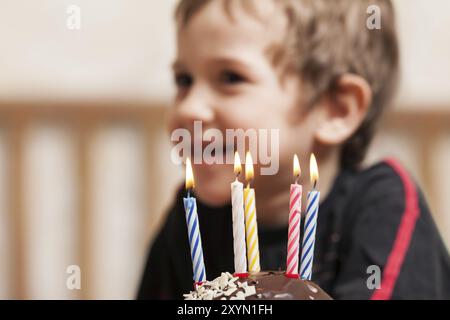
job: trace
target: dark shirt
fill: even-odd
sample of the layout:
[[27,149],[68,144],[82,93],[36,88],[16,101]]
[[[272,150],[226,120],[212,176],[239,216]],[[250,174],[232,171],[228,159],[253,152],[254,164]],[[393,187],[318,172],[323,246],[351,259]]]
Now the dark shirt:
[[[392,161],[380,163],[364,170],[342,170],[336,179],[329,194],[320,205],[318,219],[312,279],[335,299],[368,299],[377,297],[383,299],[450,299],[450,258],[438,232],[423,195],[402,168]],[[191,291],[193,286],[192,269],[183,201],[184,191],[180,188],[164,224],[150,250],[138,294],[138,299],[182,299],[182,294]],[[231,205],[213,209],[198,201],[198,211],[207,279],[212,280],[225,271],[234,272]],[[261,270],[284,270],[286,265],[287,235],[287,226],[274,230],[258,225]],[[372,265],[379,266],[381,273],[381,289],[377,290],[367,285],[368,279],[374,272],[367,269]]]

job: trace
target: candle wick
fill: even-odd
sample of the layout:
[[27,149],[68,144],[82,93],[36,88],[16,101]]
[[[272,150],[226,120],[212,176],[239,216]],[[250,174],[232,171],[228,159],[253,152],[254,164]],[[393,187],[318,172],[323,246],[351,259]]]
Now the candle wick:
[[190,198],[190,189],[191,188],[187,189],[187,198]]
[[316,190],[317,180],[315,180],[313,185],[313,189]]

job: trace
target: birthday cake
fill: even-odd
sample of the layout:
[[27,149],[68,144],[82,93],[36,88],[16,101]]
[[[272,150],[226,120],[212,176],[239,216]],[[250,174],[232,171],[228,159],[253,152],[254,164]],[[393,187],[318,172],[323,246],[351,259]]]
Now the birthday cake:
[[256,273],[250,273],[247,278],[238,278],[229,273],[222,273],[221,276],[211,281],[207,281],[201,285],[197,286],[195,290],[183,296],[185,300],[331,300],[333,299],[317,285],[311,281],[294,278],[286,277],[284,272],[278,271],[263,271]]
[[[300,243],[301,206],[302,186],[297,183],[300,172],[298,157],[294,155],[294,168],[295,184],[291,185],[289,208],[289,223],[286,265],[286,272],[278,271],[266,271],[260,272],[260,264],[256,215],[255,192],[250,183],[253,179],[253,162],[249,151],[246,156],[246,173],[247,187],[243,190],[243,185],[238,179],[241,169],[239,154],[235,152],[235,169],[236,179],[231,185],[231,189],[235,275],[225,272],[212,281],[206,281],[206,276],[196,205],[196,199],[190,196],[190,191],[194,185],[192,166],[188,157],[186,164],[186,187],[188,194],[184,201],[194,275],[195,290],[183,296],[187,300],[331,300],[332,298],[313,282],[303,279],[311,279],[313,260],[315,236],[320,192],[316,191],[316,184],[318,177],[317,163],[313,154],[311,157],[311,182],[315,189],[308,194],[308,199],[304,230],[305,236],[302,243]],[[301,244],[303,247],[301,261],[299,259],[299,252]],[[302,280],[297,276],[302,274]]]

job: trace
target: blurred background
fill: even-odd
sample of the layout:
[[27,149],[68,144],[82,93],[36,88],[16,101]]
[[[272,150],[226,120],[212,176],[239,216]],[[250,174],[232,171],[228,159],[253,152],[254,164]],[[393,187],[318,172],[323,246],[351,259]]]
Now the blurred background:
[[[175,187],[182,177],[181,169],[174,166],[169,158],[170,144],[164,125],[165,115],[171,103],[173,91],[170,68],[175,48],[173,13],[176,0],[33,0],[0,0],[0,299],[131,299],[135,296],[148,247],[174,194]],[[387,116],[367,158],[367,164],[391,155],[403,162],[423,188],[443,237],[450,245],[450,169],[450,43],[448,39],[450,2],[446,0],[393,0],[397,8],[402,51],[402,86],[393,107]],[[81,290],[67,290],[67,268],[70,264],[81,267]],[[72,29],[67,25],[74,13],[71,4],[81,9],[80,29]]]

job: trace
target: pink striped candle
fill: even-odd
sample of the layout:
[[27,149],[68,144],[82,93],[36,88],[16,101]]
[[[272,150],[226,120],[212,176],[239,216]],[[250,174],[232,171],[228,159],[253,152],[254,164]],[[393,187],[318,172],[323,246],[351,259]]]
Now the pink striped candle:
[[299,278],[299,257],[300,235],[301,208],[302,186],[297,183],[301,172],[297,155],[294,155],[293,168],[293,172],[295,179],[295,183],[291,185],[290,194],[290,202],[288,240],[286,270],[286,276],[292,278]]

